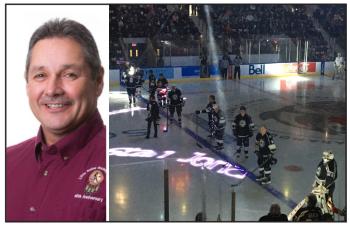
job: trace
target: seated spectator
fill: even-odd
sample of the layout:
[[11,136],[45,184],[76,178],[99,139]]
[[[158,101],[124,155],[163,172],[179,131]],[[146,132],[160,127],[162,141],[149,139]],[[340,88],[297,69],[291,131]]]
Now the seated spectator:
[[293,221],[305,222],[309,222],[322,221],[322,212],[320,208],[316,206],[317,202],[317,199],[315,195],[311,193],[311,194],[308,195],[307,202],[307,206],[300,209],[297,212],[293,218]]
[[199,214],[198,212],[195,218],[195,222],[201,222],[206,221],[206,217],[204,213],[203,212],[199,212]]
[[270,210],[268,214],[264,216],[263,216],[258,220],[261,222],[273,222],[288,221],[287,216],[285,214],[281,214],[280,207],[278,204],[272,204],[270,208]]

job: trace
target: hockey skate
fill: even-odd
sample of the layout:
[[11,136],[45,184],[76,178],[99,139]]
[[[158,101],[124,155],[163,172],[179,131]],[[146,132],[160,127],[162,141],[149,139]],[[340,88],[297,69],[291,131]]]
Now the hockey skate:
[[220,150],[224,149],[224,146],[222,145],[218,145],[214,147],[216,150]]
[[235,155],[237,159],[239,159],[241,154],[241,151],[237,151],[233,154]]
[[256,177],[256,181],[260,182],[264,179],[264,175],[260,174],[260,175]]
[[245,153],[245,159],[248,159],[249,158],[248,153]]
[[271,184],[271,178],[269,177],[265,177],[261,180],[261,184],[264,185]]

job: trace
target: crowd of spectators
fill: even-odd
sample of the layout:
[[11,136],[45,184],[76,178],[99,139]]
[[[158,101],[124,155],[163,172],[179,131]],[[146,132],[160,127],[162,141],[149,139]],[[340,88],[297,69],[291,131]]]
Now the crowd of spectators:
[[[255,40],[265,40],[260,37],[277,36],[309,41],[309,55],[311,59],[320,58],[327,50],[327,43],[323,38],[321,32],[316,29],[311,19],[307,16],[305,7],[300,5],[295,6],[289,5],[277,5],[261,4],[259,5],[245,4],[239,5],[210,5],[210,14],[212,18],[212,23],[214,36],[218,39],[225,39],[230,38],[236,41],[232,45],[232,52],[237,51],[241,45],[245,45],[244,41],[248,39]],[[277,53],[276,42],[268,42],[265,38],[266,42],[260,42],[260,53]],[[205,21],[205,11],[203,5],[200,11],[201,18]],[[256,41],[252,48],[254,53],[258,47]]]
[[331,37],[337,38],[338,43],[344,48],[346,47],[346,5],[338,4],[336,5],[322,4],[314,11],[313,15],[327,32],[328,32]]
[[[218,44],[230,54],[242,53],[243,49],[247,48],[247,40],[251,40],[250,49],[252,54],[257,54],[259,49],[261,54],[271,54],[279,52],[282,46],[287,43],[277,37],[290,38],[295,46],[297,40],[308,41],[308,61],[329,60],[329,44],[324,40],[320,31],[315,28],[313,21],[306,13],[307,6],[301,5],[261,4],[237,4],[233,5],[215,4],[209,6],[211,19],[211,25],[213,29],[213,34]],[[177,40],[181,44],[187,42],[199,42],[201,35],[199,30],[188,14],[196,14],[203,22],[207,22],[204,4],[190,7],[188,5],[173,5],[169,8],[166,4],[122,5],[110,5],[110,46],[113,50],[113,57],[117,58],[122,54],[118,43],[118,38],[139,37],[151,38],[159,43],[163,40],[171,41],[175,45]],[[344,5],[319,5],[313,15],[331,36],[343,39],[346,46],[346,33],[344,33],[346,25],[346,9]],[[177,53],[176,46],[185,50],[185,46],[173,45],[172,55]],[[182,50],[178,53],[186,52]],[[190,44],[194,47],[199,46]]]
[[181,9],[177,9],[172,12],[168,10],[167,5],[157,4],[151,4],[147,5],[110,5],[110,33],[112,33],[114,37],[147,37],[151,38],[157,35],[165,38],[172,39],[174,38],[183,40],[188,39],[194,40],[199,38],[200,34],[193,21],[190,19],[188,9],[184,7]]

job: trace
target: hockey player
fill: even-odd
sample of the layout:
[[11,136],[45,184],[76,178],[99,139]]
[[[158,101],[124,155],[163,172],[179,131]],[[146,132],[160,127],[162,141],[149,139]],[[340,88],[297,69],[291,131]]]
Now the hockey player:
[[209,95],[209,99],[208,97],[209,102],[206,107],[206,109],[204,109],[200,112],[204,113],[208,113],[208,123],[209,129],[210,135],[209,133],[208,137],[213,137],[215,132],[213,120],[213,114],[214,110],[213,109],[213,105],[216,104],[215,97],[214,95]]
[[159,114],[159,108],[154,95],[151,95],[149,99],[149,103],[147,105],[148,116],[146,119],[147,123],[148,121],[147,129],[147,133],[146,138],[148,139],[150,135],[151,125],[153,121],[154,131],[154,137],[157,138],[157,121],[160,119]]
[[134,106],[135,106],[136,101],[135,97],[136,89],[136,79],[134,74],[132,73],[128,73],[125,79],[125,83],[129,99],[129,105],[131,105],[133,100]]
[[159,76],[159,79],[157,81],[157,85],[159,85],[158,87],[162,88],[166,88],[168,86],[168,82],[167,80],[161,72]]
[[168,93],[168,97],[169,103],[168,101],[169,106],[170,118],[170,123],[172,123],[173,122],[175,109],[178,117],[178,122],[181,127],[181,117],[183,102],[182,93],[180,89],[176,88],[177,87],[173,85]]
[[257,181],[261,181],[262,184],[270,184],[271,182],[271,165],[272,163],[278,161],[272,157],[276,150],[276,146],[274,143],[272,135],[268,132],[266,127],[262,126],[259,131],[259,132],[256,136],[256,146],[255,153],[257,154],[258,158],[259,171],[259,175],[256,179]]
[[333,200],[333,194],[335,187],[335,181],[337,178],[337,164],[335,160],[334,159],[334,154],[329,150],[323,152],[322,159],[318,165],[316,172],[315,180],[313,184],[314,188],[321,184],[323,186],[328,190],[328,194],[326,196],[327,200],[329,197]]
[[165,102],[167,98],[167,94],[168,90],[167,85],[168,87],[168,82],[166,78],[164,77],[162,73],[161,72],[160,77],[157,81],[157,99],[160,107],[164,107],[165,106]]
[[156,78],[154,74],[153,75],[153,70],[150,70],[149,73],[149,92],[151,96],[155,96],[156,89],[157,87],[156,82]]
[[213,116],[213,120],[215,132],[215,138],[217,145],[215,149],[220,150],[222,150],[224,147],[224,135],[226,122],[225,117],[223,111],[219,108],[218,104],[213,104],[213,111],[214,109]]
[[236,152],[237,154],[237,159],[238,157],[239,159],[241,151],[243,145],[244,147],[245,158],[249,158],[248,157],[249,137],[253,136],[254,123],[252,121],[251,117],[247,114],[246,113],[246,109],[243,105],[240,108],[240,114],[237,115],[234,120],[232,124],[233,135],[237,138],[237,147],[238,147]]
[[341,53],[338,53],[337,57],[335,58],[334,63],[335,72],[332,79],[333,79],[333,81],[337,74],[338,75],[340,76],[340,79],[343,79],[343,76],[345,68],[345,63],[344,59],[341,55]]
[[136,75],[136,96],[141,96],[141,88],[144,82],[143,74],[143,70],[139,70],[136,74],[135,77]]

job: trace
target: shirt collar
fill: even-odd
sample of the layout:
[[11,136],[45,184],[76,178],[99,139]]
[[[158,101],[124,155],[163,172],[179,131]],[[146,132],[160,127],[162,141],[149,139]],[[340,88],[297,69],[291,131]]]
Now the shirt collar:
[[35,157],[37,161],[42,160],[43,156],[43,153],[54,154],[58,152],[63,160],[68,160],[72,157],[82,148],[87,144],[87,142],[99,132],[103,126],[103,122],[99,113],[97,109],[93,116],[86,120],[82,125],[72,132],[68,134],[61,139],[53,145],[47,146],[44,140],[43,132],[42,131],[42,127],[40,127],[36,138],[35,145]]

